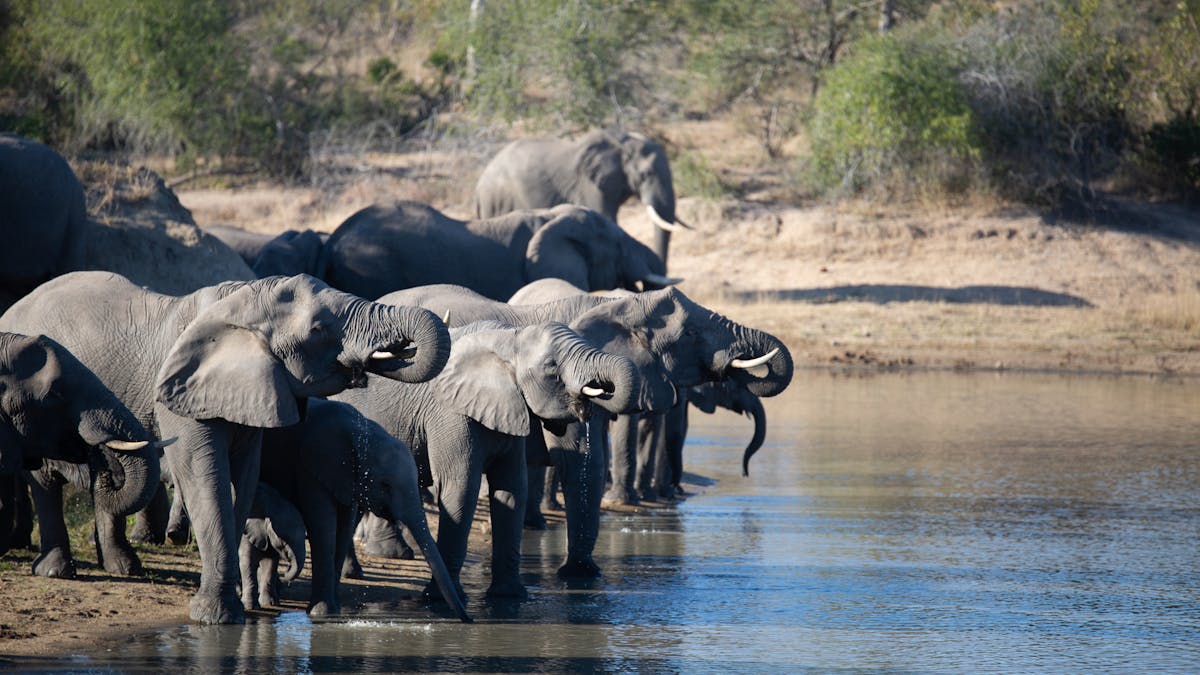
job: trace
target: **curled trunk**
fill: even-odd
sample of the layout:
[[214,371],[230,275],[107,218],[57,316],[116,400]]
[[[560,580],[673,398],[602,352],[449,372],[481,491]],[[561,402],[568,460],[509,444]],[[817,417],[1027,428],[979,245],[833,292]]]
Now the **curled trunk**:
[[114,515],[125,516],[135,513],[148,505],[158,487],[160,480],[160,467],[157,447],[151,444],[136,452],[122,452],[99,448],[93,452],[91,460],[92,491],[96,509]]
[[365,363],[369,372],[403,382],[414,383],[424,382],[439,374],[450,357],[450,337],[446,326],[439,317],[426,309],[384,305],[376,303],[365,303],[354,320],[349,348],[355,357]]
[[469,623],[473,621],[468,613],[451,575],[446,566],[426,523],[423,511],[419,505],[408,510],[402,520],[416,541],[444,598],[462,622]]

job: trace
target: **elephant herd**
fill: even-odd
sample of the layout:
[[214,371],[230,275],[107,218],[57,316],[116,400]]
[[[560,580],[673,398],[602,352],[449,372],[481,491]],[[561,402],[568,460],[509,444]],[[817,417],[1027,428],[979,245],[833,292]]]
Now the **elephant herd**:
[[[666,274],[667,239],[680,224],[663,147],[640,135],[593,132],[577,142],[522,140],[501,151],[478,179],[475,220],[458,221],[425,204],[404,201],[366,206],[328,235],[307,230],[270,237],[215,226],[209,231],[243,256],[260,278],[231,280],[174,296],[89,265],[77,239],[86,216],[82,187],[67,162],[47,146],[17,136],[0,134],[0,227],[9,246],[0,255],[0,550],[28,544],[31,514],[36,512],[40,548],[33,574],[70,578],[76,574],[63,515],[63,488],[68,482],[92,494],[98,560],[110,573],[139,574],[142,568],[130,540],[185,542],[193,532],[203,568],[189,616],[200,623],[241,623],[247,608],[278,603],[278,575],[289,581],[311,560],[310,613],[337,613],[339,579],[355,572],[354,538],[365,539],[366,552],[405,556],[404,531],[420,550],[433,575],[425,594],[469,622],[461,574],[479,494],[485,489],[491,523],[491,596],[525,598],[520,572],[522,528],[546,526],[540,510],[562,493],[568,544],[560,574],[594,576],[601,572],[593,558],[603,499],[626,503],[676,494],[689,399],[708,412],[717,404],[755,417],[755,433],[742,466],[762,443],[765,422],[759,397],[779,394],[790,382],[793,365],[787,348],[774,336],[734,322],[688,299]],[[663,232],[651,251],[615,223],[617,206],[637,194]],[[436,539],[426,523],[423,501],[437,506]],[[130,536],[126,518],[138,514]]]

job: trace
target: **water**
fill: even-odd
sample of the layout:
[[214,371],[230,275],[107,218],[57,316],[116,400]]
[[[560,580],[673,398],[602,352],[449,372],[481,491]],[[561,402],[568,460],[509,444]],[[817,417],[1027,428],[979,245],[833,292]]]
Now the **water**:
[[688,471],[718,481],[677,508],[606,517],[596,556],[606,575],[597,581],[565,583],[553,575],[565,546],[562,529],[526,533],[523,562],[532,599],[524,604],[482,600],[487,571],[474,567],[464,574],[476,625],[435,618],[420,605],[399,603],[350,609],[339,619],[315,621],[298,612],[240,627],[183,627],[133,639],[114,653],[89,654],[62,663],[78,670],[148,669],[262,671],[564,672],[569,671],[683,672],[1196,672],[1200,661],[1200,383],[1127,378],[1033,375],[902,374],[855,377],[799,372],[787,394],[768,401],[769,441],[750,464],[751,478],[740,477],[741,449],[751,434],[750,421],[730,414],[694,415],[686,459]]

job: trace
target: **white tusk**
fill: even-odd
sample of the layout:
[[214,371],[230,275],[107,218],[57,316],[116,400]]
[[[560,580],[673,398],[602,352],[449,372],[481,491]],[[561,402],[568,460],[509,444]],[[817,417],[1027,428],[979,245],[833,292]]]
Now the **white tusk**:
[[649,282],[662,287],[677,285],[685,280],[682,278],[674,278],[651,273],[646,275],[643,281]]
[[581,390],[582,394],[589,397],[598,397],[606,393],[602,388],[597,388],[588,386],[584,386]]
[[[749,370],[765,364],[779,352],[779,348],[774,348],[773,350],[759,357],[750,360],[734,359],[729,365],[734,368]],[[758,372],[751,371],[751,373],[759,377]]]
[[105,443],[105,446],[112,450],[126,452],[131,452],[141,450],[151,443],[145,440],[139,441],[128,441],[112,440]]
[[395,358],[395,354],[391,351],[387,351],[379,350],[372,353],[370,358],[374,360],[383,360]]
[[449,308],[442,319],[443,323],[449,328],[451,316],[451,311]]
[[653,223],[662,230],[669,232],[674,232],[679,231],[680,227],[666,220],[659,215],[652,205],[647,205],[647,208]]
[[685,222],[677,216],[675,219],[675,224],[681,226],[686,229],[690,230],[694,230],[693,226]]
[[178,437],[171,437],[171,438],[158,441],[154,443],[154,447],[161,449],[166,447],[174,443],[178,440]]

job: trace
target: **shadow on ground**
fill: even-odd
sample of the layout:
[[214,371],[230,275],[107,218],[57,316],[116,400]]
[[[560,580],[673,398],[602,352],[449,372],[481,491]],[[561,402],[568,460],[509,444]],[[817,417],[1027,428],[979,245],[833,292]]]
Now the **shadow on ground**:
[[1025,287],[978,285],[950,288],[909,285],[866,284],[806,289],[786,289],[759,291],[736,291],[725,294],[731,299],[747,302],[776,301],[804,302],[818,304],[853,301],[883,304],[898,302],[932,302],[989,304],[1019,306],[1064,307],[1092,307],[1091,302],[1076,296]]

